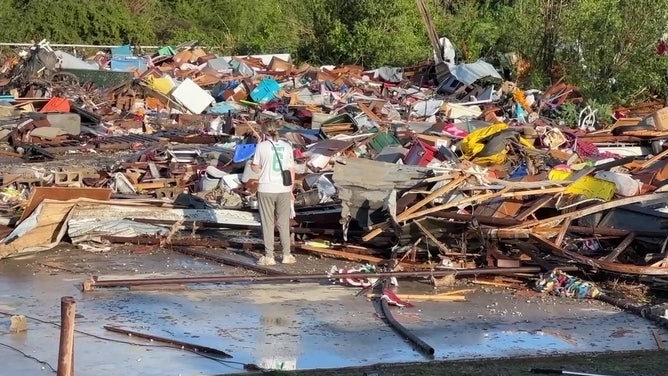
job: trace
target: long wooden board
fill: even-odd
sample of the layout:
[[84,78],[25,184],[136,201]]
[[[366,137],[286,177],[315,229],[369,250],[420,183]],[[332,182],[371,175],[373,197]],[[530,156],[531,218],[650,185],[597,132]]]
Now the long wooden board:
[[95,200],[106,201],[110,199],[112,192],[111,188],[87,188],[65,187],[35,187],[33,190],[26,206],[19,221],[20,222],[26,219],[39,205],[44,199],[49,199],[61,201],[66,201],[79,198],[87,198]]

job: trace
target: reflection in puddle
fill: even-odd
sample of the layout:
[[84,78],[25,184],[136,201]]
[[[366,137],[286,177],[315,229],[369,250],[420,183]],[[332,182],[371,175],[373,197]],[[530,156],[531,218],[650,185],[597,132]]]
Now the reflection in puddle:
[[576,341],[570,336],[557,333],[540,330],[533,331],[513,330],[499,330],[495,331],[491,331],[472,333],[463,333],[452,336],[447,336],[446,341],[449,345],[445,353],[448,358],[465,358],[474,354],[477,356],[508,356],[513,354],[530,352],[537,353],[567,351],[575,349],[576,345]]

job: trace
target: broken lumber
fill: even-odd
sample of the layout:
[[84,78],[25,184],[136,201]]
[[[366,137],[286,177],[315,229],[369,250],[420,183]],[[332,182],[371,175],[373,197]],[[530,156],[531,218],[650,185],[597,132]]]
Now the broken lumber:
[[[404,301],[436,301],[440,302],[447,301],[467,301],[466,296],[462,295],[446,294],[395,294],[398,298]],[[380,298],[383,294],[367,294],[366,297],[369,298]]]
[[514,226],[512,228],[529,228],[547,224],[558,223],[567,218],[577,218],[596,213],[605,210],[611,209],[622,206],[643,202],[659,202],[668,200],[668,193],[652,193],[654,194],[649,194],[623,198],[590,206],[586,208],[544,219],[531,221]]
[[460,200],[440,205],[411,214],[397,219],[406,222],[412,219],[418,218],[429,214],[466,204],[479,203],[496,198],[508,198],[541,194],[560,193],[564,191],[567,187],[554,187],[552,188],[527,190],[514,192],[508,192],[509,188],[505,188],[500,191],[492,193],[471,196]]
[[607,271],[625,274],[640,275],[663,276],[668,276],[668,268],[662,267],[642,266],[627,264],[623,264],[596,259],[581,255],[577,253],[566,250],[556,246],[553,242],[537,234],[531,234],[530,236],[536,240],[551,253],[557,256],[566,257],[583,265]]
[[336,257],[352,261],[362,261],[371,263],[375,265],[382,264],[387,262],[387,260],[382,258],[371,256],[342,251],[338,251],[333,249],[316,247],[305,244],[296,244],[295,247],[302,250],[323,255],[333,256]]
[[[397,221],[403,221],[408,216],[420,209],[432,201],[455,189],[468,178],[468,175],[463,175],[453,179],[452,181],[434,191],[417,203],[403,211],[402,213],[397,215]],[[363,241],[367,242],[374,238],[383,232],[383,230],[389,226],[389,223],[384,223],[364,236]]]
[[614,262],[621,253],[626,250],[631,243],[632,243],[636,236],[635,233],[631,232],[624,239],[609,255],[602,259],[610,262]]

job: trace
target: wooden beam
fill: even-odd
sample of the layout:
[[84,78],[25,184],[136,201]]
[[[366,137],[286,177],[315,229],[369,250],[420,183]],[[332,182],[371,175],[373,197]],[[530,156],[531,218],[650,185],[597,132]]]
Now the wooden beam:
[[530,206],[522,212],[518,214],[515,218],[520,221],[525,220],[529,216],[536,212],[538,210],[543,207],[555,197],[553,196],[545,196],[539,198]]
[[567,231],[572,221],[573,217],[570,217],[565,219],[563,225],[562,225],[560,230],[555,241],[556,246],[560,247],[563,241]]
[[648,167],[667,156],[668,156],[668,149],[665,150],[646,161],[639,166],[635,168],[630,172],[635,173]]
[[555,187],[553,188],[540,189],[512,192],[508,192],[509,188],[506,188],[500,191],[488,194],[476,195],[457,201],[444,204],[420,211],[403,218],[396,218],[401,221],[406,221],[424,216],[429,214],[465,204],[476,203],[480,203],[490,199],[501,198],[507,198],[525,196],[540,194],[547,194],[563,192],[567,187]]
[[383,120],[377,115],[367,106],[361,102],[357,102],[358,107],[366,114],[369,119],[377,123],[381,123]]
[[423,0],[417,0],[417,6],[426,28],[430,43],[434,52],[436,56],[436,63],[439,63],[443,61],[443,58],[441,52],[442,48],[439,40],[438,35],[433,24],[431,16],[427,7]]
[[631,231],[624,239],[609,255],[603,258],[603,260],[611,262],[615,261],[620,254],[625,250],[626,250],[631,243],[632,243],[636,236],[636,234],[632,232]]
[[581,255],[576,252],[572,252],[558,247],[552,242],[537,234],[531,234],[531,237],[537,240],[542,245],[548,249],[550,253],[562,257],[566,257],[577,262],[582,265],[586,265],[598,269],[625,274],[639,275],[660,276],[668,276],[668,267],[643,266],[628,264],[624,264],[595,259]]
[[[447,301],[467,301],[466,296],[462,295],[444,294],[396,294],[398,298],[402,300],[407,302],[412,301],[434,301],[438,302]],[[378,294],[367,294],[366,297],[369,298],[378,298],[382,295]]]
[[421,221],[415,221],[416,226],[438,247],[442,254],[447,255],[451,255],[450,249],[441,242],[429,231],[419,222]]

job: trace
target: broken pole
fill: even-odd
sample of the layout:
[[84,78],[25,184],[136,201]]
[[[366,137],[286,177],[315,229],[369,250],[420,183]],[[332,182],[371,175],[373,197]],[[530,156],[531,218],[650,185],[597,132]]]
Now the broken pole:
[[59,350],[57,376],[74,376],[74,354],[73,350],[74,344],[74,330],[75,308],[75,301],[73,297],[61,297],[61,328]]
[[209,347],[190,343],[177,340],[134,331],[118,327],[107,325],[103,328],[109,331],[117,333],[158,342],[165,343],[174,347],[193,352],[198,352],[216,355],[227,358],[232,358],[232,356],[224,351]]
[[606,294],[602,294],[596,297],[599,300],[614,306],[627,312],[641,317],[663,328],[668,328],[668,318],[665,317],[652,311],[651,307],[645,306],[638,306],[632,301],[623,297],[616,297]]

